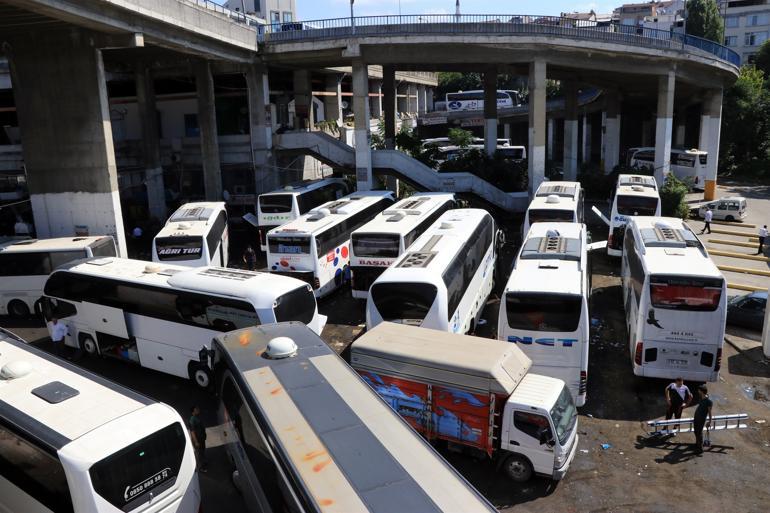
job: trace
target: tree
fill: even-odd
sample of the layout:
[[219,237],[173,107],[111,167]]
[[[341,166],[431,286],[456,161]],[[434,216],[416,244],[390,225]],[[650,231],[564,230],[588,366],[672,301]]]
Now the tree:
[[465,130],[461,128],[452,128],[448,130],[448,138],[451,144],[458,147],[462,148],[466,148],[470,146],[473,142],[473,133],[469,131]]
[[715,0],[688,0],[686,3],[686,30],[687,34],[711,40],[722,44],[724,37],[724,27],[722,18],[720,14],[718,6]]
[[764,72],[764,77],[770,77],[770,40],[766,40],[762,45],[758,51],[755,56],[754,64],[756,68]]

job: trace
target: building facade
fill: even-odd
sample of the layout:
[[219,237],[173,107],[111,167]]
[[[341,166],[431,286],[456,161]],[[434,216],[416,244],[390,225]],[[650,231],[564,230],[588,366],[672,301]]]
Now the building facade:
[[229,0],[223,5],[231,10],[242,12],[261,18],[272,24],[283,23],[291,23],[297,19],[296,0]]
[[752,63],[754,56],[761,46],[768,38],[770,34],[770,0],[734,0],[730,1],[722,1],[719,5],[725,21],[725,37],[724,44],[739,53],[742,64]]

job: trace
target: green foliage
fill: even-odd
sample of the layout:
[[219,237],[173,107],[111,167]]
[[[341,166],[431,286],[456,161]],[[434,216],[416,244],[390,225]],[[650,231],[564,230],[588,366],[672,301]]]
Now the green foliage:
[[766,40],[762,45],[754,57],[754,65],[757,69],[762,71],[765,77],[770,76],[770,40]]
[[436,99],[443,99],[447,93],[452,92],[482,89],[482,76],[478,73],[442,72],[438,72],[438,85],[435,92]]
[[466,148],[470,146],[473,142],[473,133],[467,130],[460,128],[450,128],[448,131],[448,137],[450,144],[462,148]]
[[673,173],[669,173],[663,186],[660,190],[661,206],[661,212],[663,216],[674,217],[680,218],[686,220],[689,214],[689,207],[686,201],[686,195],[689,191],[687,184],[675,177]]
[[333,135],[339,135],[339,126],[336,120],[322,120],[315,123],[316,126],[319,130],[324,131]]
[[686,6],[687,10],[686,26],[686,30],[688,34],[711,40],[722,44],[724,36],[724,28],[723,21],[716,0],[687,0]]
[[506,158],[501,154],[497,152],[491,157],[484,152],[476,149],[472,149],[462,153],[457,158],[443,162],[439,168],[439,172],[469,172],[476,175],[505,192],[517,192],[526,191],[528,186],[527,161],[516,162]]
[[370,140],[370,145],[372,149],[378,150],[385,149],[385,139],[384,135],[385,131],[385,127],[384,120],[380,119],[378,123],[378,127],[376,132],[371,133]]
[[615,188],[619,174],[628,174],[653,175],[652,169],[648,167],[632,167],[625,164],[620,164],[614,167],[611,173],[605,175],[598,165],[589,163],[584,163],[579,171],[577,178],[585,191],[586,197],[597,200],[605,200],[611,197]]

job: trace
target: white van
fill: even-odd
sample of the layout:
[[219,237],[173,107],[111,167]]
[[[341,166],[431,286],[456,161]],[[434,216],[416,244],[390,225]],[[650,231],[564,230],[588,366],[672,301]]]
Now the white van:
[[705,214],[708,208],[712,209],[713,219],[729,221],[741,221],[747,216],[747,200],[743,197],[725,197],[699,206],[698,213],[699,218],[705,218]]

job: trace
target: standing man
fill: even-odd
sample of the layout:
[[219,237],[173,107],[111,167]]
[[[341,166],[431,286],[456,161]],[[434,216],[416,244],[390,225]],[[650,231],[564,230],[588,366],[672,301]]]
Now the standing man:
[[763,247],[766,241],[768,236],[768,232],[767,225],[763,225],[758,232],[758,255],[763,253]]
[[698,390],[699,396],[699,401],[694,415],[695,445],[695,450],[696,454],[703,454],[703,429],[707,419],[710,426],[712,419],[712,411],[713,401],[709,398],[707,388],[705,385],[701,385]]
[[704,216],[704,219],[705,223],[703,228],[700,234],[703,234],[707,229],[709,234],[711,234],[711,231],[710,224],[712,220],[713,216],[713,211],[712,211],[710,206],[707,206],[707,210]]
[[242,259],[247,269],[252,271],[256,270],[256,254],[254,249],[249,244],[244,252]]
[[207,472],[205,455],[206,443],[206,429],[200,417],[200,409],[196,406],[191,407],[191,415],[189,419],[189,428],[192,442],[196,452],[197,465],[197,470],[203,473]]
[[62,357],[64,349],[64,338],[67,336],[68,332],[67,326],[63,323],[59,322],[58,318],[54,317],[51,320],[51,338],[53,342],[54,352],[58,357]]
[[[682,377],[678,377],[666,387],[664,392],[667,404],[666,420],[670,420],[674,415],[677,419],[681,419],[683,408],[691,402],[693,398],[689,389],[684,383]],[[678,431],[679,425],[677,425],[673,428]]]

